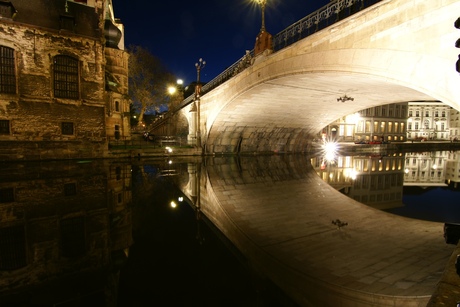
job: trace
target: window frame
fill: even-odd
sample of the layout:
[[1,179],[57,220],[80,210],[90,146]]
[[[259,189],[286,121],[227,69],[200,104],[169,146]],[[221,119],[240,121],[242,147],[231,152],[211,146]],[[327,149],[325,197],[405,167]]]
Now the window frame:
[[2,119],[0,119],[0,135],[10,135],[11,133],[11,124],[10,120]]
[[15,50],[7,46],[0,45],[0,94],[17,94],[17,84],[16,75],[17,77],[16,68],[16,57]]
[[76,58],[71,56],[65,55],[56,55],[53,59],[53,93],[55,98],[71,99],[76,100],[80,99],[80,61]]
[[[73,122],[61,122],[61,134],[63,135],[70,136],[74,136],[75,134],[75,126]],[[71,134],[70,131],[70,126],[71,128]]]

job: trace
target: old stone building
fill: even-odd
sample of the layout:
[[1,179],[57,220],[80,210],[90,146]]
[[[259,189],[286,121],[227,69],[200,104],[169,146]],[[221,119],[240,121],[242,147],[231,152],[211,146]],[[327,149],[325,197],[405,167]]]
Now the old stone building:
[[127,70],[128,56],[123,43],[123,25],[115,19],[111,0],[62,0],[44,1],[17,0],[5,1],[1,0],[0,8],[0,160],[19,159],[33,160],[38,159],[101,157],[107,153],[107,143],[110,138],[130,139],[129,118],[129,100],[127,96]]

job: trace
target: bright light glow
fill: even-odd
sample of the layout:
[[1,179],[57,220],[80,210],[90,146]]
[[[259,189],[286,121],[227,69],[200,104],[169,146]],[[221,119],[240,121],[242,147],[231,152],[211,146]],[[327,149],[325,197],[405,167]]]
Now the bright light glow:
[[182,79],[178,79],[177,82],[178,85],[183,85],[183,80]]
[[354,169],[345,169],[344,172],[345,177],[347,177],[353,180],[355,180],[357,176],[357,171]]
[[165,147],[165,150],[169,153],[173,152],[172,151],[172,148],[170,147]]
[[323,155],[325,160],[329,162],[331,162],[335,160],[337,155],[338,146],[337,143],[333,142],[325,142],[323,146]]
[[353,181],[354,180],[357,178],[357,171],[353,169],[350,173],[350,177]]
[[168,163],[169,164],[171,165],[173,163],[172,160],[169,160]]
[[181,202],[183,202],[183,198],[181,195],[179,198],[178,196],[178,201]]
[[174,94],[177,90],[177,88],[173,86],[169,86],[171,87],[168,87],[168,92],[170,95]]
[[437,165],[435,163],[432,167],[433,169],[437,169]]
[[346,123],[353,124],[357,124],[361,117],[359,113],[358,112],[347,116],[346,115],[346,120],[345,118]]
[[171,201],[170,206],[172,208],[176,208],[177,206],[177,204],[173,201]]
[[409,169],[407,167],[404,172],[407,174],[409,173]]

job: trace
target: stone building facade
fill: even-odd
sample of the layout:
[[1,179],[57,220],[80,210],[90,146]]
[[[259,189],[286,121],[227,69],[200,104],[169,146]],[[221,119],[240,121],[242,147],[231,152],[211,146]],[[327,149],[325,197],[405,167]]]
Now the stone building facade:
[[407,135],[409,140],[413,139],[422,138],[428,140],[449,140],[451,134],[450,121],[451,112],[452,108],[449,106],[439,101],[422,101],[420,102],[409,102],[407,125]]
[[408,103],[396,103],[394,104],[388,104],[365,109],[353,114],[342,117],[332,123],[323,130],[323,134],[327,139],[331,139],[339,141],[378,141],[393,142],[402,142],[406,141],[406,127]]
[[0,2],[0,160],[22,159],[26,160],[72,158],[103,157],[107,152],[107,143],[109,138],[130,138],[129,119],[129,101],[127,94],[128,57],[123,44],[123,26],[114,17],[111,0],[45,1],[13,0]]

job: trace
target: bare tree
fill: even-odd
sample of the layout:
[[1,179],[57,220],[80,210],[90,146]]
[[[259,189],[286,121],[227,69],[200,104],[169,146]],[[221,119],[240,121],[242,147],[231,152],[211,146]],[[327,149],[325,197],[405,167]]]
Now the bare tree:
[[130,56],[129,61],[129,94],[135,106],[139,111],[139,125],[143,125],[143,117],[146,112],[155,110],[157,113],[162,104],[167,104],[170,98],[167,92],[167,86],[175,80],[174,76],[157,57],[152,54],[146,49],[140,46],[130,46],[129,49]]

